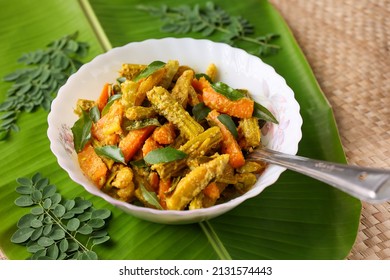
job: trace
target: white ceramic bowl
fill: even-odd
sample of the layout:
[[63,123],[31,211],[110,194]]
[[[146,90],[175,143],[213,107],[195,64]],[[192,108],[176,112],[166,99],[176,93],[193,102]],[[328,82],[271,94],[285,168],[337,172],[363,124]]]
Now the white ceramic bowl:
[[278,119],[279,125],[268,123],[262,129],[262,143],[272,149],[290,154],[296,154],[301,136],[302,119],[299,113],[299,106],[294,97],[294,93],[287,85],[284,79],[276,73],[272,67],[264,63],[257,57],[249,54],[241,49],[234,48],[226,44],[205,40],[166,38],[164,39],[152,39],[140,42],[130,43],[124,46],[115,48],[98,56],[88,63],[82,66],[61,88],[52,104],[51,111],[48,117],[48,135],[50,142],[50,147],[57,159],[60,166],[67,171],[72,180],[83,186],[87,191],[104,199],[127,213],[146,220],[159,223],[174,224],[194,223],[218,216],[232,209],[246,200],[259,194],[268,186],[274,183],[285,169],[274,165],[269,165],[251,190],[243,195],[228,202],[208,208],[186,211],[158,210],[136,206],[112,198],[95,187],[83,174],[79,166],[73,144],[72,134],[70,129],[78,118],[73,112],[76,102],[80,98],[96,100],[105,82],[114,82],[118,76],[118,71],[123,63],[131,63],[148,64],[155,60],[166,61],[170,59],[177,59],[181,65],[189,65],[197,72],[204,72],[210,63],[214,63],[218,69],[218,80],[226,83],[232,87],[248,89],[254,100],[267,107]]

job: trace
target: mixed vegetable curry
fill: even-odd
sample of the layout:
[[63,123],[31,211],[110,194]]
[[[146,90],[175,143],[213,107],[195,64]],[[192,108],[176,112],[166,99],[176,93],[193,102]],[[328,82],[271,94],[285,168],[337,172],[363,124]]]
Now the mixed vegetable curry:
[[277,122],[274,116],[265,108],[251,99],[247,91],[235,89],[221,82],[216,82],[217,67],[211,63],[204,73],[197,73],[188,66],[181,65],[175,60],[165,62],[155,61],[148,65],[124,64],[119,72],[120,76],[115,83],[106,83],[99,97],[95,100],[78,99],[75,111],[80,117],[72,128],[75,149],[78,155],[79,165],[83,172],[99,189],[113,197],[134,204],[158,209],[179,210],[206,208],[233,198],[244,193],[254,185],[258,176],[265,169],[265,164],[245,160],[245,154],[261,145],[260,125],[266,121]]

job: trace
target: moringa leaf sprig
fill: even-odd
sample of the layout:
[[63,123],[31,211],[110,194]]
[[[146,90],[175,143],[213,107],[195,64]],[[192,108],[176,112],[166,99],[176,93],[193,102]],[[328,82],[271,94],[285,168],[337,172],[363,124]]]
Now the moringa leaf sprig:
[[40,173],[36,173],[32,178],[18,178],[17,181],[19,185],[15,190],[21,195],[15,201],[16,205],[22,207],[32,207],[29,213],[21,217],[17,224],[18,229],[11,238],[12,243],[23,244],[27,247],[27,251],[33,254],[30,259],[36,260],[41,259],[62,260],[73,259],[98,259],[97,255],[93,250],[94,246],[108,241],[110,238],[105,230],[106,222],[111,215],[111,211],[104,209],[95,209],[90,201],[78,197],[72,200],[66,200],[57,191],[55,186],[49,183],[48,179],[42,177]]
[[14,84],[8,89],[5,101],[0,104],[0,134],[0,141],[7,138],[11,130],[18,131],[17,119],[20,112],[31,112],[39,107],[43,107],[46,111],[50,110],[51,102],[55,96],[59,88],[65,83],[66,79],[80,67],[82,63],[79,59],[86,56],[89,47],[87,43],[76,41],[77,33],[65,36],[48,44],[46,49],[39,49],[22,55],[18,61],[26,66],[5,76],[3,80]]
[[256,46],[256,50],[252,53],[259,56],[265,56],[277,52],[280,48],[278,45],[272,44],[272,41],[280,35],[271,33],[263,36],[253,36],[254,32],[254,26],[247,20],[241,16],[232,16],[220,7],[211,2],[207,2],[203,8],[197,4],[193,6],[187,5],[182,5],[175,7],[169,7],[166,5],[161,5],[160,7],[144,5],[138,5],[136,9],[147,12],[152,16],[159,17],[163,23],[161,30],[163,32],[182,34],[193,32],[200,33],[206,37],[218,32],[222,34],[222,41],[236,47],[240,41],[248,42]]

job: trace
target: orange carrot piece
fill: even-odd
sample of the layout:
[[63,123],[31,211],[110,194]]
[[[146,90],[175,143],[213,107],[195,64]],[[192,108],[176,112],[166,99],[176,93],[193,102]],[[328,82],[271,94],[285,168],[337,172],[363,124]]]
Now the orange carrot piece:
[[170,178],[163,178],[165,179],[160,179],[159,183],[159,187],[158,194],[160,205],[164,208],[162,209],[167,209],[166,202],[166,194],[170,188],[172,184],[172,182]]
[[78,161],[81,169],[84,174],[93,181],[94,185],[95,184],[100,190],[106,181],[106,176],[108,171],[107,167],[103,161],[96,153],[94,149],[91,144],[87,144],[84,148],[78,155]]
[[142,152],[144,158],[150,151],[163,147],[160,145],[154,140],[153,135],[149,137],[148,137],[145,142],[143,146],[142,147]]
[[159,184],[160,180],[159,176],[157,172],[151,172],[148,177],[149,184],[153,190],[157,193],[159,189]]
[[96,102],[99,110],[101,112],[107,103],[109,98],[109,88],[110,84],[108,83],[106,83],[103,87],[101,93]]
[[119,101],[116,101],[110,108],[107,114],[105,114],[102,118],[98,120],[98,122],[93,124],[91,131],[94,138],[95,138],[104,145],[116,145],[119,140],[119,135],[122,134],[121,121],[122,123],[123,112],[124,108]]
[[210,199],[217,200],[220,196],[220,191],[216,183],[214,182],[212,182],[204,189],[203,190],[204,195],[210,198]]
[[118,142],[120,138],[119,139],[119,134],[112,134],[106,135],[108,134],[103,133],[104,122],[98,122],[95,124],[93,124],[91,131],[92,134],[95,139],[96,139],[104,145],[116,145]]
[[224,113],[231,116],[241,118],[248,118],[252,117],[253,112],[254,108],[254,101],[250,99],[245,97],[234,101],[229,99],[223,95],[217,92],[211,87],[207,87],[203,89],[203,101],[209,108],[217,110],[219,112]]
[[167,123],[162,126],[155,129],[152,136],[154,140],[158,143],[163,145],[167,145],[173,143],[176,137],[175,128],[173,124],[171,123]]
[[212,110],[207,116],[207,120],[213,123],[219,127],[221,131],[223,139],[221,148],[223,154],[229,154],[229,163],[233,168],[237,168],[242,166],[246,163],[241,149],[234,137],[224,124],[217,119],[220,114],[215,110]]
[[211,86],[209,82],[210,81],[207,81],[205,77],[199,77],[201,78],[197,79],[196,78],[192,80],[192,85],[195,90],[195,91],[200,93],[202,92],[204,88],[209,87]]
[[155,126],[148,126],[143,128],[129,131],[127,135],[119,142],[119,147],[122,151],[126,162],[127,162],[132,159],[133,156],[135,155],[137,151],[141,149],[143,145],[147,138],[148,138],[155,128]]

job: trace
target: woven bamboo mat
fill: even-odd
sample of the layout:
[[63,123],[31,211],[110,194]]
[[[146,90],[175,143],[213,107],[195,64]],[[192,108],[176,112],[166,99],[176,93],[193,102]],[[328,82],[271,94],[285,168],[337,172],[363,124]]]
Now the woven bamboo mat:
[[[309,62],[320,85],[333,108],[344,148],[349,163],[357,165],[390,168],[390,28],[390,0],[269,0],[281,13],[286,20]],[[364,203],[358,235],[348,259],[390,259],[390,203],[375,205]],[[0,251],[0,259],[4,257]]]
[[[286,20],[310,64],[321,88],[332,106],[347,159],[350,164],[383,168],[390,168],[390,7],[390,0],[270,0]],[[348,259],[390,259],[390,202],[374,205],[363,203],[361,221],[357,238]]]

